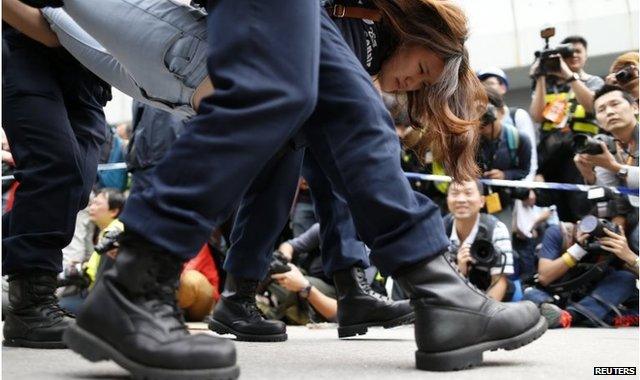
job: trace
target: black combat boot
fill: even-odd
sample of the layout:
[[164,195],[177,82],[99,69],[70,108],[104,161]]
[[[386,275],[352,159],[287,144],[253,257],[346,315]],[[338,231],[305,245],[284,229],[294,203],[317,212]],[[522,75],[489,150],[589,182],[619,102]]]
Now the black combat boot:
[[241,341],[268,342],[278,342],[287,340],[286,325],[281,321],[265,319],[257,307],[255,298],[257,285],[259,281],[255,280],[236,278],[228,273],[225,284],[225,288],[219,300],[214,309],[212,319],[209,324],[209,328],[219,334],[232,334],[236,336],[236,340]]
[[91,361],[112,360],[130,372],[136,379],[236,379],[239,375],[239,369],[236,365],[236,354],[233,342],[205,334],[189,334],[175,297],[182,265],[181,260],[162,251],[133,234],[125,232],[113,267],[106,271],[94,287],[85,301],[74,325],[68,329],[63,338],[71,349]]
[[368,327],[381,326],[385,328],[389,328],[414,322],[414,313],[408,301],[392,301],[388,298],[374,291],[367,281],[364,270],[358,267],[353,267],[346,270],[335,272],[333,278],[336,289],[338,306],[338,338],[344,338],[367,333]]
[[502,349],[512,350],[528,344],[542,335],[547,330],[547,322],[540,314],[537,307],[532,302],[502,303],[491,299],[472,285],[459,272],[456,265],[443,255],[439,255],[433,259],[420,262],[402,270],[395,274],[397,281],[411,298],[411,303],[416,313],[415,328],[415,336],[418,349],[416,353],[416,364],[418,369],[439,371],[458,370],[482,363],[483,351]]
[[4,340],[2,345],[9,346],[17,346],[35,348],[67,348],[62,339],[64,331],[73,321],[72,315],[61,309],[54,293],[57,287],[56,273],[44,272],[9,276],[9,301],[8,312],[5,318],[3,329]]

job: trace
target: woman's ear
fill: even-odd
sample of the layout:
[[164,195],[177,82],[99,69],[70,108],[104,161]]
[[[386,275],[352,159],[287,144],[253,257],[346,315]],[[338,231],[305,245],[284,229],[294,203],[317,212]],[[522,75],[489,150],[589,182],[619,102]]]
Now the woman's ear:
[[109,211],[109,215],[110,215],[112,219],[116,219],[120,213],[121,211],[121,209],[120,208],[116,208],[114,209],[110,209]]

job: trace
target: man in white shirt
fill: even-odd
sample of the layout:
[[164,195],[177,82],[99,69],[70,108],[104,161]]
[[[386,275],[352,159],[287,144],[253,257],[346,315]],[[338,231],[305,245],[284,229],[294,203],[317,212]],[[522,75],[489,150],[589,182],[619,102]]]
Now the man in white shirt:
[[493,216],[480,212],[485,202],[485,198],[482,194],[482,184],[478,181],[467,181],[460,183],[452,183],[449,188],[447,202],[450,213],[445,219],[445,228],[450,237],[451,246],[450,253],[456,261],[461,272],[465,276],[476,286],[486,292],[488,296],[500,301],[516,301],[521,294],[519,281],[513,282],[507,277],[514,273],[512,245],[507,227]]

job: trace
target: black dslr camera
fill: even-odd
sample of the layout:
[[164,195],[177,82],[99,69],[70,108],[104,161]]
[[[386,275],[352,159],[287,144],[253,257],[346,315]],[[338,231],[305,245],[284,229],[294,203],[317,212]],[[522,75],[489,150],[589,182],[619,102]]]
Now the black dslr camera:
[[257,291],[258,294],[261,294],[265,292],[270,284],[273,282],[271,275],[289,272],[291,268],[288,264],[287,258],[278,250],[273,252],[271,261],[269,266],[269,270],[267,276],[258,284]]
[[628,83],[637,78],[638,78],[636,74],[636,70],[634,66],[629,65],[615,73],[615,77],[618,84],[623,85],[627,84]]
[[612,194],[610,190],[603,188],[595,188],[588,191],[588,199],[594,203],[594,207],[591,214],[582,218],[578,227],[580,231],[589,235],[589,236],[583,247],[590,253],[603,254],[610,254],[601,248],[598,239],[607,236],[604,231],[608,230],[617,234],[621,233],[619,227],[614,223],[609,220],[613,215]]
[[603,249],[597,239],[608,236],[604,231],[608,230],[617,234],[620,234],[620,229],[615,223],[603,218],[598,218],[592,215],[588,215],[581,219],[579,227],[580,231],[584,233],[588,233],[590,235],[584,245],[585,250],[591,253],[606,254],[610,253],[604,250]]
[[547,75],[559,72],[561,67],[560,60],[561,58],[568,58],[572,56],[574,52],[573,45],[571,44],[563,44],[559,45],[554,48],[550,48],[549,43],[549,39],[555,35],[555,27],[548,27],[541,30],[540,35],[545,41],[545,47],[541,50],[534,53],[536,58],[539,58],[540,63],[534,76]]
[[470,254],[475,262],[474,267],[489,268],[499,265],[501,260],[501,254],[494,248],[491,235],[489,236],[487,228],[481,224],[478,226],[478,232],[474,241],[470,248]]
[[109,251],[115,249],[119,246],[118,244],[118,240],[123,231],[117,230],[110,230],[105,232],[105,233],[95,246],[94,249],[99,255],[103,255]]
[[600,134],[593,137],[587,134],[578,133],[573,136],[572,143],[572,148],[575,154],[581,154],[596,155],[601,154],[604,152],[599,142],[604,142],[607,146],[607,148],[611,154],[616,154],[617,149],[614,140],[608,136]]
[[288,264],[288,260],[280,251],[276,250],[272,255],[272,259],[269,268],[269,275],[283,273],[290,271],[291,269]]

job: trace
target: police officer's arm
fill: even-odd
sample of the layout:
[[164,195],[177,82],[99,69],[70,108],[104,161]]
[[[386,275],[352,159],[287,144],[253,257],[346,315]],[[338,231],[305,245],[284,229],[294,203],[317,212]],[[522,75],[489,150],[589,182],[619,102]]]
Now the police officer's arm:
[[507,276],[503,274],[497,275],[491,275],[491,283],[490,287],[485,294],[491,298],[498,301],[508,301],[504,299],[508,286]]
[[56,35],[50,28],[48,24],[38,9],[29,6],[17,0],[2,0],[2,19],[10,25],[27,36],[43,44],[48,47],[58,47],[60,44]]

